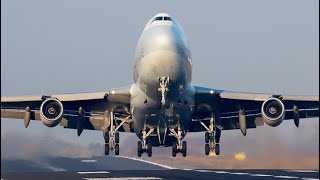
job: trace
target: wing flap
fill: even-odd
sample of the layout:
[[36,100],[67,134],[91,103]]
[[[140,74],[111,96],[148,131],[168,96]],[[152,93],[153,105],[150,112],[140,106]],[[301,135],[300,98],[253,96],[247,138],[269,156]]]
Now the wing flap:
[[224,99],[229,99],[244,100],[259,101],[263,101],[271,97],[273,95],[268,94],[252,93],[244,93],[238,92],[224,91],[220,93],[219,92],[219,96]]
[[[1,117],[4,118],[9,118],[20,119],[24,119],[25,111],[23,110],[11,110],[7,109],[9,110],[1,110]],[[40,115],[39,111],[31,111],[30,120],[40,120]]]
[[[229,130],[236,129],[240,129],[239,121],[239,117],[237,116],[232,116],[228,117],[221,117],[221,122],[222,130]],[[258,126],[263,126],[264,124],[262,117],[261,117],[258,115],[250,115],[246,116],[246,121],[247,127],[248,129],[255,128]],[[200,123],[198,120],[193,120],[192,123],[191,127],[189,131],[190,132],[200,132],[207,131]],[[207,126],[209,126],[209,119],[208,119],[201,121]]]

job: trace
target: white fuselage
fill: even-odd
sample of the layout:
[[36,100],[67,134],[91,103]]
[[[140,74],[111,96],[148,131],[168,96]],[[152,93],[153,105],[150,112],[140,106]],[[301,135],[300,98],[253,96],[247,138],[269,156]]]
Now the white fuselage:
[[[187,131],[191,120],[191,110],[194,103],[193,92],[190,86],[192,73],[191,58],[191,54],[183,32],[178,24],[173,18],[166,14],[162,13],[157,15],[148,22],[139,40],[136,51],[136,62],[134,68],[134,82],[131,100],[131,112],[133,116],[133,122],[134,128],[138,135],[143,128],[153,128],[157,129],[156,135],[160,145],[165,144],[165,140],[168,135],[166,132],[169,127],[180,125],[183,130]],[[163,94],[161,90],[160,78],[169,78]],[[162,17],[162,20],[154,20],[158,17]],[[164,20],[164,17],[170,17],[170,20]]]

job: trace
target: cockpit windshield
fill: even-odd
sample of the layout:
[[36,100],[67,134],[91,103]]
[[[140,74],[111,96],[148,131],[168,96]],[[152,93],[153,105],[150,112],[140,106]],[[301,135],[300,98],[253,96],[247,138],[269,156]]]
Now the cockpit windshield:
[[158,21],[162,21],[163,20],[168,21],[172,21],[170,17],[164,16],[166,17],[157,16],[159,17],[153,18],[155,19],[151,22]]

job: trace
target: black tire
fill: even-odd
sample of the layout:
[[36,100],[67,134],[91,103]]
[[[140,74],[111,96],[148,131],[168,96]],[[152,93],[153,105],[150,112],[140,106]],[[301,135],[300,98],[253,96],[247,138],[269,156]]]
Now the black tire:
[[187,153],[187,142],[185,141],[183,141],[182,146],[182,153],[183,157],[186,157]]
[[215,154],[218,155],[220,154],[220,148],[219,144],[216,144],[215,147]]
[[119,155],[120,151],[120,149],[119,144],[116,144],[115,148],[114,146],[114,153],[115,155]]
[[105,139],[105,143],[108,144],[109,142],[109,132],[105,132],[104,139]]
[[210,140],[209,134],[207,131],[205,134],[205,143],[209,143],[209,138]]
[[215,138],[215,143],[219,143],[220,142],[220,138],[216,137]]
[[109,149],[110,151],[109,147],[109,144],[105,144],[105,155],[109,155]]
[[177,144],[175,140],[172,145],[172,156],[175,157],[176,157],[177,149]]
[[141,157],[142,153],[142,142],[140,141],[138,141],[137,151],[138,155],[138,157]]
[[153,156],[152,155],[152,146],[151,141],[149,141],[147,147],[148,158],[149,157]]
[[217,128],[216,127],[215,138],[215,143],[219,143],[220,141],[221,134],[221,130]]
[[205,155],[209,155],[210,151],[210,149],[209,144],[206,144],[205,147]]
[[120,140],[119,133],[120,132],[116,132],[115,135],[115,143],[119,143],[119,138]]

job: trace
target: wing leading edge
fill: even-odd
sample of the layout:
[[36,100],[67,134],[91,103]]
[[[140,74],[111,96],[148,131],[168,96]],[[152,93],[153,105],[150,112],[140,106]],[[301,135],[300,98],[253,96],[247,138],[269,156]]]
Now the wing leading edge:
[[[114,110],[118,117],[127,117],[131,115],[128,111],[130,104],[130,86],[117,89],[100,92],[81,93],[71,94],[64,94],[36,96],[5,97],[1,97],[1,117],[6,118],[23,119],[26,121],[26,114],[29,120],[41,120],[41,116],[40,109],[43,102],[48,99],[53,98],[61,102],[63,106],[63,116],[60,125],[66,128],[78,129],[80,116],[83,118],[82,129],[97,130],[103,130],[110,124],[109,119],[109,114],[110,110]],[[123,127],[119,128],[119,132],[129,132],[131,131],[128,123],[124,123]],[[30,123],[25,121],[26,128]],[[83,112],[83,114],[79,113],[80,108]]]
[[245,114],[246,124],[247,128],[255,128],[258,126],[264,125],[264,118],[261,110],[263,103],[272,98],[278,99],[283,103],[285,111],[284,112],[284,120],[293,119],[298,127],[300,118],[306,118],[319,117],[319,96],[303,96],[281,95],[277,95],[261,93],[251,93],[227,91],[223,90],[206,88],[204,87],[194,86],[195,90],[195,112],[193,116],[194,120],[191,127],[190,132],[207,131],[201,124],[200,121],[209,126],[209,121],[212,112],[219,112],[221,121],[222,130],[236,129],[240,128],[239,118],[241,109]]

